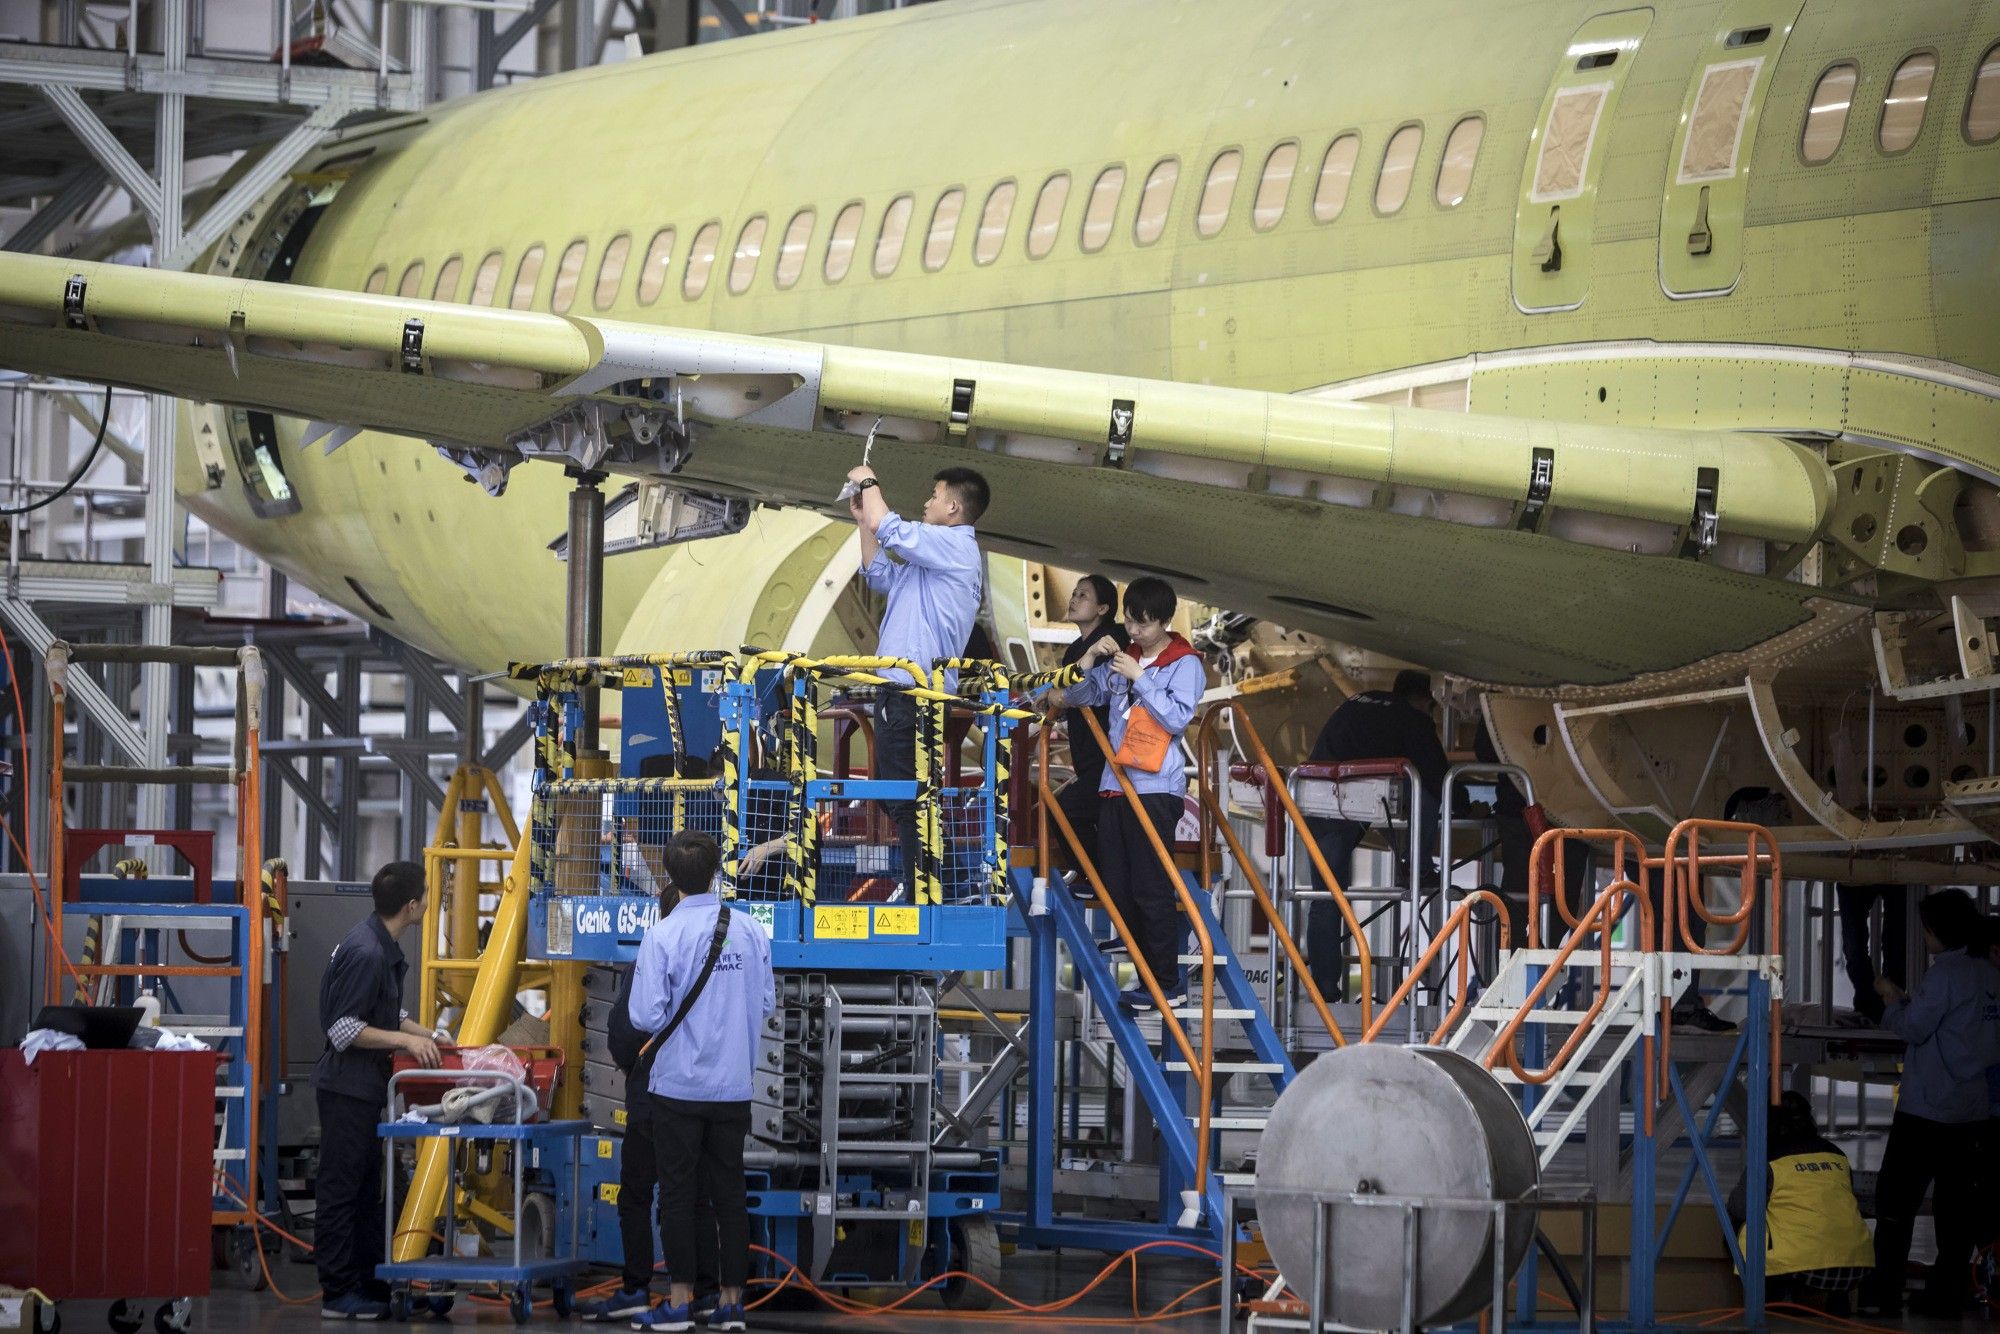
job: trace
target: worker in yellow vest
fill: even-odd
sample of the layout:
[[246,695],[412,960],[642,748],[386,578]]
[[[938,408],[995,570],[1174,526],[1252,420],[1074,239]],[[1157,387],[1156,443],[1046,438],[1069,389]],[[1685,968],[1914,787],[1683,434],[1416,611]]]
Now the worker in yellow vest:
[[[1850,1163],[1840,1149],[1819,1135],[1809,1102],[1798,1092],[1787,1092],[1769,1113],[1765,1261],[1767,1302],[1805,1302],[1841,1316],[1849,1313],[1851,1291],[1871,1272],[1874,1262],[1872,1240],[1853,1193]],[[1739,1180],[1728,1204],[1732,1218],[1738,1225],[1738,1245],[1745,1246],[1746,1184]]]

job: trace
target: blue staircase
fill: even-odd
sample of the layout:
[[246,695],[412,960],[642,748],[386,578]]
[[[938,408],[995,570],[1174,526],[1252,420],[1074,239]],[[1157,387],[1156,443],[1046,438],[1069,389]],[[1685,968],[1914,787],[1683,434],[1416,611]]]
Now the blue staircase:
[[[1222,1132],[1262,1130],[1267,1109],[1237,1108],[1225,1117],[1219,1104],[1226,1079],[1237,1074],[1263,1075],[1280,1094],[1295,1075],[1293,1063],[1214,915],[1208,894],[1183,872],[1214,947],[1214,1039],[1209,1167],[1206,1180],[1196,1181],[1199,1141],[1198,1077],[1156,1013],[1135,1014],[1120,1004],[1115,962],[1099,952],[1087,905],[1074,899],[1058,880],[1037,895],[1032,871],[1015,870],[1013,902],[1031,941],[1031,1014],[1055,1015],[1059,942],[1130,1073],[1129,1091],[1141,1097],[1161,1136],[1161,1223],[1144,1224],[1056,1217],[1053,1212],[1056,1129],[1057,1042],[1053,1023],[1035,1023],[1031,1032],[1029,1127],[1030,1207],[1021,1222],[1025,1241],[1118,1250],[1150,1240],[1219,1239],[1225,1187],[1239,1182],[1217,1170]],[[1183,954],[1191,979],[1188,996],[1173,1012],[1199,1053],[1201,1046],[1200,956]]]

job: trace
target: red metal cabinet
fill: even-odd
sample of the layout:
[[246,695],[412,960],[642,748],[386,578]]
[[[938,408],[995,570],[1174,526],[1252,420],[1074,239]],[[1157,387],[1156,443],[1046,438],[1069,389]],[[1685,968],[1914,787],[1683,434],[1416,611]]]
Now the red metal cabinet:
[[0,1221],[0,1284],[39,1287],[52,1298],[163,1298],[207,1295],[210,1289],[212,1184],[218,1053],[103,1050],[43,1053],[30,1067],[19,1050],[0,1050]]

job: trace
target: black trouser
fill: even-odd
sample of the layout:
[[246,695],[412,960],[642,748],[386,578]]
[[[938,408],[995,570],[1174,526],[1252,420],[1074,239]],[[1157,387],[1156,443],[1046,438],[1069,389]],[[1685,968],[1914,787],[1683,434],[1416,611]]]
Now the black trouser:
[[[1305,936],[1305,950],[1313,981],[1324,999],[1330,1002],[1345,999],[1348,976],[1346,949],[1348,931],[1338,904],[1330,900],[1315,900],[1309,903]],[[1311,815],[1305,820],[1322,859],[1343,890],[1349,885],[1354,852],[1369,826],[1358,822]],[[1322,893],[1330,890],[1316,863],[1308,854],[1307,860],[1314,888]]]
[[1891,884],[1837,885],[1836,894],[1845,970],[1854,990],[1854,1009],[1871,1022],[1880,1023],[1886,1005],[1873,988],[1877,975],[1876,952],[1871,946],[1870,918],[1874,904],[1879,900],[1883,909],[1883,927],[1880,940],[1881,974],[1901,986],[1904,982],[1907,952],[1907,901],[1902,886]]
[[[722,1288],[741,1288],[748,1278],[749,1229],[744,1171],[744,1141],[750,1127],[750,1102],[692,1102],[649,1094],[652,1140],[659,1170],[661,1245],[671,1281],[694,1286],[710,1262],[716,1266]],[[697,1203],[704,1190],[712,1202],[716,1227],[715,1242],[708,1241],[697,1223]]]
[[1874,1297],[1889,1304],[1900,1305],[1914,1223],[1928,1186],[1933,1192],[1933,1211],[1938,1254],[1925,1294],[1927,1304],[1953,1306],[1969,1298],[1976,1190],[1984,1123],[1948,1124],[1899,1111],[1894,1116],[1876,1188],[1875,1270],[1871,1284]]
[[[617,1211],[623,1249],[622,1287],[628,1291],[648,1288],[655,1262],[654,1230],[656,1222],[664,1233],[666,1222],[663,1210],[654,1210],[660,1179],[652,1129],[652,1097],[642,1088],[635,1088],[628,1079],[626,1100],[627,1120],[620,1161],[620,1190]],[[694,1282],[697,1292],[711,1291],[716,1287],[715,1212],[707,1190],[698,1188],[694,1220],[698,1246]]]
[[[906,694],[893,693],[882,696],[878,703],[874,748],[874,778],[882,780],[910,781],[916,778],[916,730],[917,714],[915,701]],[[914,802],[886,801],[881,804],[896,826],[902,854],[901,880],[915,899],[920,845],[917,830],[917,807]]]
[[1187,928],[1180,908],[1175,873],[1163,865],[1146,832],[1148,822],[1170,853],[1173,849],[1176,829],[1183,809],[1183,798],[1174,794],[1143,794],[1138,798],[1145,812],[1144,823],[1124,794],[1099,799],[1101,808],[1098,836],[1098,867],[1104,886],[1152,974],[1165,993],[1178,990],[1181,951]]
[[375,1132],[384,1115],[383,1104],[323,1089],[315,1089],[321,1132],[318,1169],[315,1186],[314,1256],[325,1301],[353,1292],[379,1298],[386,1295],[386,1285],[376,1278],[376,1267],[385,1261],[382,1143]]
[[[1082,770],[1056,794],[1056,801],[1075,833],[1077,846],[1093,857],[1097,853],[1100,818],[1105,801],[1098,789],[1102,776],[1102,765],[1087,772]],[[1065,847],[1059,830],[1051,821],[1051,834],[1056,839],[1055,848]]]

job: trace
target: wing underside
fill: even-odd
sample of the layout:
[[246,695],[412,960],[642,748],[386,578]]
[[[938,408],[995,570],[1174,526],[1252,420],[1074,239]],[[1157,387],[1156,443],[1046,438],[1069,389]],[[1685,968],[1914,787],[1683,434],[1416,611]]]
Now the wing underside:
[[1721,556],[1755,548],[1754,568],[1780,567],[1817,538],[1832,502],[1830,472],[1812,451],[1773,436],[1569,424],[1386,407],[1270,393],[432,302],[17,255],[0,255],[0,363],[15,370],[120,385],[304,419],[306,439],[332,447],[362,429],[433,445],[494,491],[521,462],[552,461],[629,476],[715,503],[703,513],[743,513],[748,502],[845,512],[831,498],[873,434],[872,460],[892,498],[919,495],[932,471],[957,463],[980,468],[995,489],[981,537],[1004,550],[1125,577],[1158,572],[1189,596],[1484,681],[1529,686],[1608,684],[1751,648],[1806,622],[1825,591],[1728,566]]

